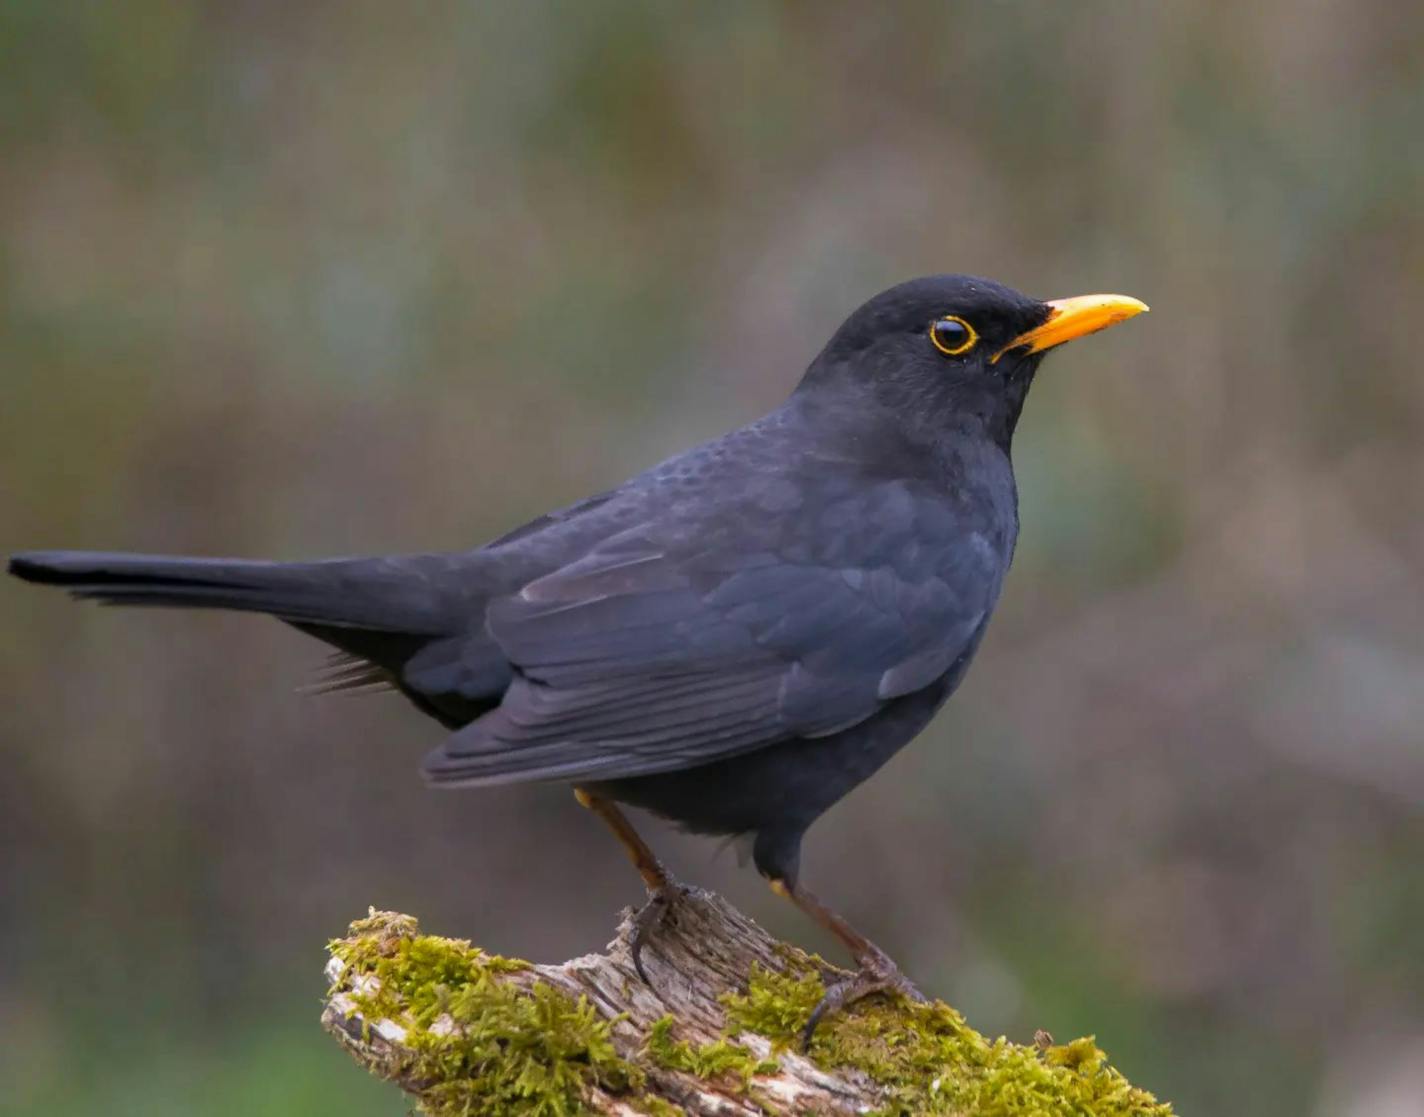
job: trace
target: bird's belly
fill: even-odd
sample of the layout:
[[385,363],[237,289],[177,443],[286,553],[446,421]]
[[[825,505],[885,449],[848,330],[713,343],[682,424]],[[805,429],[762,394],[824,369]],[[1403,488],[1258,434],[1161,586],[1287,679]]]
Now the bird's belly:
[[695,833],[738,834],[772,829],[802,832],[822,813],[868,777],[923,729],[953,688],[948,675],[930,686],[891,702],[867,720],[833,735],[819,738],[795,738],[709,764],[683,770],[586,785],[596,793],[656,813]]

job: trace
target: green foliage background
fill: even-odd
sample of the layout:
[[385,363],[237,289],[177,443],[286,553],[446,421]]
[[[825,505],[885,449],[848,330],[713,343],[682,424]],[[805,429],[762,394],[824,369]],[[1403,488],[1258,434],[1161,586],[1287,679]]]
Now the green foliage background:
[[[1424,1055],[1424,402],[1419,320],[1424,283],[1424,14],[1389,0],[887,4],[284,4],[0,2],[0,550],[61,546],[286,556],[466,547],[774,405],[847,310],[884,284],[932,270],[985,273],[1045,296],[1118,289],[1152,303],[1151,317],[1055,356],[1036,388],[1017,441],[1025,532],[999,617],[963,691],[924,738],[811,832],[806,878],[985,1032],[1095,1034],[1130,1078],[1192,1112],[1371,1117],[1421,1105]],[[13,584],[0,587],[0,1075],[7,1107],[30,1114],[393,1114],[399,1098],[361,1078],[315,1026],[323,941],[374,902],[507,953],[559,959],[600,945],[638,889],[617,851],[559,788],[435,796],[414,772],[438,731],[389,698],[308,700],[292,693],[321,652],[279,626],[229,616],[101,613]],[[722,890],[785,936],[830,949],[712,845],[656,832],[681,874]]]

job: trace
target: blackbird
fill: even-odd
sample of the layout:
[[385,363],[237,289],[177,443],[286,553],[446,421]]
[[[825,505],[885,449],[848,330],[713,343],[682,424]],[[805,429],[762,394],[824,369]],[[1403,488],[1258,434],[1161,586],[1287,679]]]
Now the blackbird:
[[340,650],[330,689],[389,685],[453,731],[424,761],[424,775],[433,786],[472,787],[531,781],[566,781],[625,845],[650,894],[635,920],[633,958],[643,980],[642,942],[681,890],[617,806],[641,807],[697,833],[747,837],[758,872],[850,950],[859,972],[830,988],[806,1024],[806,1041],[823,1015],[879,989],[916,993],[889,958],[798,882],[799,847],[810,824],[920,732],[961,681],[986,628],[1014,550],[1019,521],[1010,445],[1026,394],[1046,350],[1147,310],[1137,299],[1106,294],[1042,302],[984,278],[942,275],[911,280],[877,295],[850,315],[812,362],[787,402],[756,421],[663,462],[621,485],[540,517],[479,548],[465,552],[282,562],[63,551],[16,554],[10,573],[109,604],[205,607],[268,613]]

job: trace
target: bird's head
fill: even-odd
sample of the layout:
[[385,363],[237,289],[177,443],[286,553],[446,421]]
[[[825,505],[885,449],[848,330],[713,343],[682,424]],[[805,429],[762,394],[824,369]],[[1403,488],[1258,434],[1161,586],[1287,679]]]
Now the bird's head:
[[878,294],[850,315],[811,366],[802,385],[813,389],[822,384],[854,382],[913,423],[932,426],[959,418],[981,421],[993,436],[1007,445],[1036,369],[1050,348],[1129,319],[1148,309],[1144,302],[1122,295],[1090,295],[1042,302],[990,280],[964,275],[939,275],[908,281]]

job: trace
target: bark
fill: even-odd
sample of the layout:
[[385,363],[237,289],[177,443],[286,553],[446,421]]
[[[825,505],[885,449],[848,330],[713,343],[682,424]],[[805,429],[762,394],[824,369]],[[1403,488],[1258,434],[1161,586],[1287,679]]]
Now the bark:
[[[729,1027],[726,998],[745,995],[753,975],[785,974],[811,981],[841,976],[841,971],[776,940],[718,896],[692,888],[675,907],[644,950],[651,986],[638,979],[629,956],[629,914],[605,951],[558,964],[494,971],[479,977],[530,994],[539,983],[567,994],[569,1005],[584,999],[615,1053],[632,1070],[629,1082],[586,1074],[571,1095],[552,1098],[533,1090],[523,1105],[507,1096],[451,1094],[452,1078],[471,1072],[469,1062],[454,1057],[434,1069],[428,1057],[432,1035],[458,1038],[463,1028],[479,1027],[478,1010],[456,1019],[408,1003],[405,989],[383,989],[370,964],[353,961],[353,950],[372,958],[371,936],[381,940],[376,954],[392,958],[421,935],[411,917],[372,912],[371,918],[352,925],[352,935],[333,943],[327,974],[332,983],[322,1016],[323,1026],[368,1070],[397,1084],[429,1112],[654,1114],[685,1113],[708,1117],[922,1111],[909,1097],[933,1098],[950,1067],[921,1066],[919,1082],[893,1081],[867,1073],[868,1064],[837,1065],[831,1046],[802,1055],[793,1035],[804,1006],[791,1007],[780,1036]],[[995,1046],[969,1030],[952,1010],[885,1003],[856,1008],[855,1017],[879,1011],[881,1037],[902,1013],[907,1036],[928,1030],[925,1020],[938,1020],[993,1051]],[[1099,1079],[1108,1074],[1133,1101],[1125,1108],[1103,1107],[1102,1114],[1166,1114],[1149,1096],[1128,1086],[1109,1068],[1087,1067]],[[1073,1059],[1045,1060],[1049,1039],[1037,1047],[1009,1048],[1050,1078]],[[1064,1106],[1021,1111],[1027,1113],[1079,1113],[1065,1097]],[[822,1026],[829,1046],[836,1029],[852,1025],[834,1021]],[[933,1105],[933,1112],[973,1114],[978,1108],[950,1108]],[[509,1050],[522,1049],[527,1037],[511,1038]],[[1083,1079],[1084,1070],[1070,1066],[1066,1073]]]

